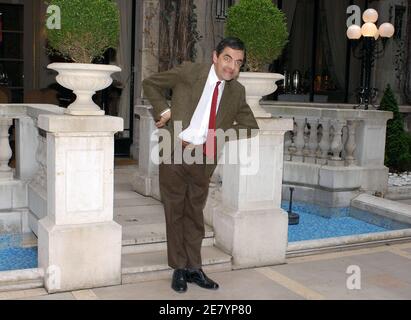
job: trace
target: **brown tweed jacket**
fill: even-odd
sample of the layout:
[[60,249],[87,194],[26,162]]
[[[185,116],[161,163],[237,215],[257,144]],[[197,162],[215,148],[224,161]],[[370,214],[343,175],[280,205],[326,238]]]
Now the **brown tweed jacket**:
[[[171,119],[166,127],[170,132],[173,138],[174,121],[182,121],[182,130],[186,129],[189,125],[193,114],[201,97],[208,75],[210,68],[210,64],[203,64],[186,62],[168,71],[155,74],[147,78],[143,82],[144,96],[149,100],[153,107],[153,115],[156,121],[160,118],[160,113],[169,107],[171,110]],[[226,82],[216,117],[216,129],[221,129],[226,130],[233,128],[238,132],[239,129],[247,129],[249,137],[252,129],[258,129],[257,123],[250,108],[246,102],[245,97],[245,88],[236,80],[232,80]],[[166,93],[168,89],[172,89],[172,95],[171,106],[168,105],[166,98]],[[215,164],[206,166],[207,173],[211,175],[215,168]],[[218,155],[221,150],[217,150]]]

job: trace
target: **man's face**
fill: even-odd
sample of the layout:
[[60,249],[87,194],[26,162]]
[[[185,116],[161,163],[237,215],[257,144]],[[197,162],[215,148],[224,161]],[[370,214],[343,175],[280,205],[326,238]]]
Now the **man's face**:
[[215,71],[217,75],[217,77],[221,80],[229,81],[237,77],[240,71],[240,69],[243,64],[244,56],[244,51],[240,50],[233,49],[227,46],[221,53],[218,57],[216,51],[213,52],[213,62],[215,67]]

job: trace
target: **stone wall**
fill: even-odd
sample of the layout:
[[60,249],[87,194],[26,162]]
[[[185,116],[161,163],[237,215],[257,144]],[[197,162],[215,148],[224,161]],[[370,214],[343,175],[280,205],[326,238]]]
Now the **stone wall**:
[[407,40],[406,30],[407,24],[407,18],[408,2],[403,0],[393,0],[389,1],[378,1],[375,6],[375,9],[379,12],[378,26],[385,22],[390,22],[396,27],[396,20],[399,21],[400,17],[395,14],[396,10],[396,6],[405,6],[405,12],[402,18],[401,29],[401,37],[396,38],[395,36],[389,40],[383,56],[377,60],[373,75],[374,86],[379,90],[377,101],[379,102],[383,95],[384,90],[388,84],[390,84],[397,98],[399,104],[406,104],[403,89],[405,78],[405,74],[404,70],[406,69]]

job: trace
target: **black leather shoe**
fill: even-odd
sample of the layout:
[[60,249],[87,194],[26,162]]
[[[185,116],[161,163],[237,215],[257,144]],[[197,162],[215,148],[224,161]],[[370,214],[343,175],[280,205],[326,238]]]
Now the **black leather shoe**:
[[188,269],[187,272],[187,282],[193,283],[191,282],[193,282],[200,286],[201,287],[207,289],[217,290],[220,286],[215,282],[206,276],[206,275],[202,269]]
[[186,271],[185,269],[175,269],[173,273],[172,282],[171,286],[175,291],[179,293],[183,293],[187,291]]

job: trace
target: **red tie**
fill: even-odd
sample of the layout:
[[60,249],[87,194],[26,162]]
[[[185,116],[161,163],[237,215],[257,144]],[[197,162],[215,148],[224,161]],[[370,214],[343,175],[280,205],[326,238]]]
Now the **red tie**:
[[216,126],[216,110],[217,106],[218,94],[219,93],[218,88],[221,82],[222,81],[218,81],[216,84],[213,94],[210,113],[208,130],[207,134],[207,138],[203,149],[204,149],[204,153],[208,158],[213,159],[214,159],[216,151],[216,132],[215,134]]

